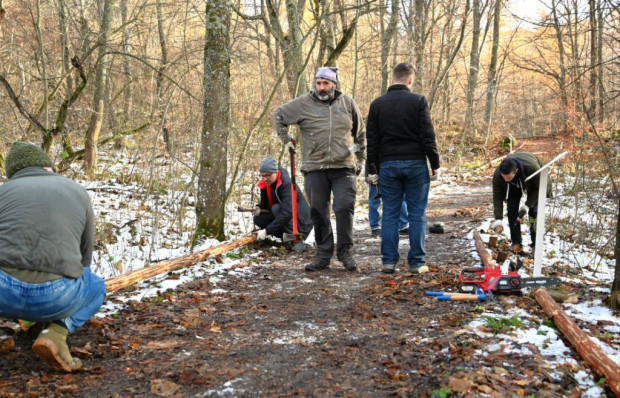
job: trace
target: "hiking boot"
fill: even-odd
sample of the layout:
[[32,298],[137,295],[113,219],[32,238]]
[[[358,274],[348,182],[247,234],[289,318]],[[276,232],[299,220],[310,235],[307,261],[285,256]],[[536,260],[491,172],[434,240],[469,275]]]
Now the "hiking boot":
[[399,235],[404,236],[408,236],[409,234],[409,228],[405,228],[400,230],[399,231]]
[[291,250],[295,252],[299,253],[303,252],[305,248],[305,244],[303,240],[299,240],[292,245]]
[[428,266],[424,265],[417,267],[412,266],[411,268],[410,266],[410,272],[414,274],[420,274],[429,272],[429,270]]
[[324,270],[329,268],[329,266],[330,260],[326,259],[315,258],[311,264],[306,265],[305,270],[310,272],[314,272]]
[[66,342],[68,330],[64,327],[53,322],[48,328],[42,330],[32,347],[36,354],[40,357],[51,367],[56,370],[60,370],[66,372],[71,372],[81,369],[82,363],[80,359],[72,357]]
[[381,235],[381,228],[371,229],[371,237],[380,237]]
[[339,252],[337,256],[338,260],[342,262],[344,267],[348,271],[352,271],[356,270],[357,266],[352,254],[352,250],[350,249],[344,249]]
[[382,270],[383,273],[390,274],[394,273],[396,264],[384,264]]

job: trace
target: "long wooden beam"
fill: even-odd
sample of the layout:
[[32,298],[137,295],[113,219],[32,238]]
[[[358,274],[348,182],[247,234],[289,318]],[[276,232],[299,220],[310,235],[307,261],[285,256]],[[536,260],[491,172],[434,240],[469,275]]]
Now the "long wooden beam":
[[582,331],[579,327],[560,307],[548,293],[546,290],[541,288],[534,291],[534,297],[558,328],[566,337],[584,360],[592,367],[597,374],[605,377],[607,383],[616,396],[620,396],[620,368],[597,344],[592,341],[586,333]]
[[257,234],[252,234],[240,239],[197,252],[193,253],[169,260],[163,261],[141,269],[105,280],[106,288],[108,293],[116,291],[128,286],[160,274],[181,268],[186,267],[198,262],[203,261],[210,257],[226,252],[256,241]]

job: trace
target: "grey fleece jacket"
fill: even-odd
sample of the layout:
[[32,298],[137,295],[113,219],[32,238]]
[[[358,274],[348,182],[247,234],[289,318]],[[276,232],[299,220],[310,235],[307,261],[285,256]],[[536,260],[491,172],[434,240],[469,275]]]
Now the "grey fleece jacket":
[[[280,140],[286,145],[292,138],[288,133],[288,126],[297,124],[300,128],[302,144],[302,162],[301,171],[306,172],[328,169],[341,168],[359,168],[364,165],[366,148],[366,137],[364,121],[357,105],[350,97],[336,91],[336,98],[330,103],[318,100],[311,92],[303,95],[279,107],[273,114],[273,123]],[[357,148],[354,155],[348,149],[357,143]]]
[[88,194],[83,187],[69,179],[39,167],[29,167],[18,171],[5,183],[0,186],[0,269],[27,283],[38,283],[39,281],[23,280],[24,274],[28,280],[29,273],[20,272],[16,276],[16,271],[23,270],[36,271],[74,278],[79,278],[83,272],[83,267],[91,266],[94,237],[94,215]]

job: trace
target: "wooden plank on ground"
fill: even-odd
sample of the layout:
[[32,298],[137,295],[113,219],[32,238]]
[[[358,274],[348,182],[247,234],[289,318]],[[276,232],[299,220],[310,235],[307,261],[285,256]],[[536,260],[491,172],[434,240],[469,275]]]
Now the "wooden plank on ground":
[[192,265],[198,262],[203,261],[210,257],[224,253],[255,241],[257,236],[256,234],[252,234],[240,239],[197,252],[169,260],[163,261],[141,269],[109,279],[105,280],[106,288],[108,293],[116,291],[154,276]]
[[569,341],[580,355],[592,368],[599,375],[605,377],[606,381],[616,396],[620,396],[620,367],[595,343],[580,328],[560,307],[548,293],[545,289],[537,289],[534,293],[534,297],[558,328]]

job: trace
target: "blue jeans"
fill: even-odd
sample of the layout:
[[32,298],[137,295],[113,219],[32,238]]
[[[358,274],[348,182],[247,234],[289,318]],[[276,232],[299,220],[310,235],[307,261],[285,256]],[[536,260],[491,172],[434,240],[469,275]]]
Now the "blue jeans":
[[[369,208],[369,222],[371,230],[377,229],[381,227],[381,217],[379,212],[379,208],[381,204],[381,198],[374,199],[374,197],[377,193],[377,186],[370,184],[369,187],[369,196],[368,200]],[[408,219],[406,201],[403,199],[402,206],[399,220],[398,229],[401,230],[408,228]]]
[[425,233],[427,220],[425,215],[430,185],[430,178],[428,168],[425,160],[406,160],[402,161],[390,161],[382,162],[380,166],[379,178],[383,202],[383,220],[381,250],[383,264],[395,264],[399,261],[398,245],[399,241],[398,228],[398,220],[402,202],[404,198],[407,204],[409,227],[409,239],[410,247],[407,260],[410,267],[415,268],[425,265]]
[[28,284],[12,277],[0,270],[0,317],[15,319],[22,319],[37,322],[48,322],[58,320],[63,321],[70,333],[88,321],[93,315],[97,313],[102,304],[106,294],[105,282],[98,276],[90,272],[89,268],[85,267],[82,276],[77,279],[65,277],[53,281],[37,284]]

